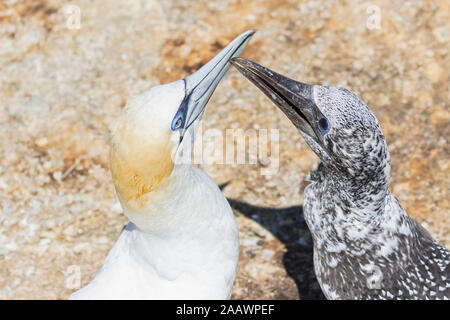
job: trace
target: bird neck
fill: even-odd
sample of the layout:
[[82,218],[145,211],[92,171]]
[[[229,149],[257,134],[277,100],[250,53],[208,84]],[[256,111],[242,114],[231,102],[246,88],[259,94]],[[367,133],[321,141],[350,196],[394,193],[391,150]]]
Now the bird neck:
[[[181,234],[185,231],[189,233],[198,228],[198,223],[199,219],[207,220],[213,218],[210,212],[214,212],[213,208],[206,208],[210,203],[206,193],[210,188],[209,183],[211,182],[207,175],[200,170],[187,164],[175,165],[168,182],[160,185],[157,189],[153,190],[147,194],[146,203],[142,206],[129,206],[129,204],[121,199],[121,203],[125,214],[136,226],[139,230],[156,235],[172,235]],[[212,197],[216,197],[220,195],[213,194]]]
[[389,194],[389,183],[390,167],[387,163],[385,167],[380,167],[375,170],[362,170],[355,174],[349,174],[332,170],[321,164],[317,170],[320,177],[320,182],[325,190],[332,195],[335,202],[339,203],[340,206],[351,209],[352,211],[361,213],[361,219],[369,219],[374,216],[383,214],[384,210],[386,196]]
[[175,225],[180,218],[175,219],[174,214],[179,211],[180,198],[183,192],[181,190],[185,189],[188,191],[189,189],[184,187],[181,175],[185,171],[189,171],[188,167],[181,170],[177,167],[173,167],[172,172],[166,181],[154,189],[144,194],[146,199],[140,198],[138,203],[132,200],[126,199],[118,192],[119,199],[124,210],[125,215],[136,225],[137,229],[147,232],[166,232],[170,225]]
[[330,191],[335,193],[334,197],[348,207],[354,207],[360,212],[366,211],[372,214],[381,214],[384,209],[384,202],[388,192],[390,176],[390,157],[385,138],[380,130],[369,131],[361,133],[359,130],[349,132],[345,138],[349,141],[345,147],[333,149],[332,157],[323,162],[323,173],[326,177],[325,179],[330,186]]

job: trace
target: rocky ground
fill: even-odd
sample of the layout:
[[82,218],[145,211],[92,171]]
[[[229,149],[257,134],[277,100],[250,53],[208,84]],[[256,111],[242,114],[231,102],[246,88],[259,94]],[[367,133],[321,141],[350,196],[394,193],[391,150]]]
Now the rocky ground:
[[[238,0],[162,1],[79,0],[71,2],[80,8],[80,24],[78,29],[76,11],[57,0],[3,0],[0,6],[0,299],[64,299],[74,290],[70,278],[74,269],[81,271],[81,285],[86,284],[97,270],[127,221],[116,198],[108,167],[108,127],[130,97],[154,85],[179,79],[196,70],[238,34],[249,29],[258,30],[243,55],[293,78],[306,82],[347,87],[360,96],[376,114],[386,136],[392,160],[391,189],[411,216],[421,222],[439,241],[450,248],[450,163],[448,138],[450,134],[450,78],[450,1],[403,1],[377,0],[358,4],[354,1],[242,1]],[[318,160],[283,114],[232,68],[217,89],[204,116],[203,132],[212,129],[279,129],[279,170],[269,177],[260,173],[274,159],[261,157],[254,164],[226,165],[206,161],[199,165],[219,183],[235,211],[241,238],[240,263],[232,297],[238,299],[294,299],[323,298],[312,270],[311,239],[301,214],[302,194],[305,176],[318,165]],[[213,150],[204,157],[212,159]]]

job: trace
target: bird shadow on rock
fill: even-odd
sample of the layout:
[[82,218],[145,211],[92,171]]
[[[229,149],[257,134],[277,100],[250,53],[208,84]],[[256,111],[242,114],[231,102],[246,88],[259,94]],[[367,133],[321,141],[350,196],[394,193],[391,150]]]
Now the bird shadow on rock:
[[247,217],[253,220],[270,232],[284,244],[287,250],[283,257],[283,262],[286,272],[294,281],[297,287],[300,300],[325,299],[315,275],[313,263],[313,245],[312,238],[303,216],[302,206],[294,206],[283,208],[273,208],[256,206],[233,199],[227,198],[232,208]]

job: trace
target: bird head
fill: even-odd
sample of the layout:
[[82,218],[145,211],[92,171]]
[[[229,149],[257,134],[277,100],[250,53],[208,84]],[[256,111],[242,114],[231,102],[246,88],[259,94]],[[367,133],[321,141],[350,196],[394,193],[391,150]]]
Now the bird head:
[[196,72],[184,79],[167,84],[154,87],[129,101],[112,129],[112,133],[110,157],[110,166],[114,183],[122,206],[133,211],[145,210],[146,205],[151,197],[163,196],[156,191],[170,185],[174,169],[177,165],[181,154],[192,147],[195,130],[204,112],[206,105],[218,84],[230,66],[229,59],[237,56],[241,53],[255,31],[249,31],[240,35],[210,61]]
[[363,183],[364,179],[380,177],[382,183],[386,183],[390,173],[390,165],[389,154],[381,128],[375,116],[370,110],[355,94],[344,88],[305,84],[286,77],[251,61],[241,58],[235,58],[230,61],[239,71],[265,94],[282,110],[295,126],[311,148],[320,158],[323,163],[338,175],[353,179],[359,179]]

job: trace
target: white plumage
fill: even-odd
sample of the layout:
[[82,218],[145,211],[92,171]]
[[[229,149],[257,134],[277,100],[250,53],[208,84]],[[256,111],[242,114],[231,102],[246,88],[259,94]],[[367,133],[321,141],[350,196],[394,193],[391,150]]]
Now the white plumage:
[[131,220],[108,255],[103,266],[88,285],[71,295],[70,299],[226,299],[230,297],[236,271],[239,245],[237,228],[232,211],[226,199],[212,179],[204,172],[192,166],[189,161],[196,127],[201,119],[206,105],[216,86],[229,67],[229,59],[240,54],[245,47],[254,32],[249,31],[240,35],[201,69],[185,79],[153,88],[129,102],[112,130],[110,165],[113,179],[119,199],[127,217]]
[[154,229],[147,232],[140,230],[130,221],[109,253],[104,264],[90,284],[70,297],[78,299],[229,299],[235,274],[238,257],[238,234],[232,211],[228,203],[217,186],[207,174],[200,170],[188,165],[174,167],[177,182],[171,185],[169,193],[177,197],[171,204],[160,208],[159,212],[152,212],[154,219],[149,226]]

